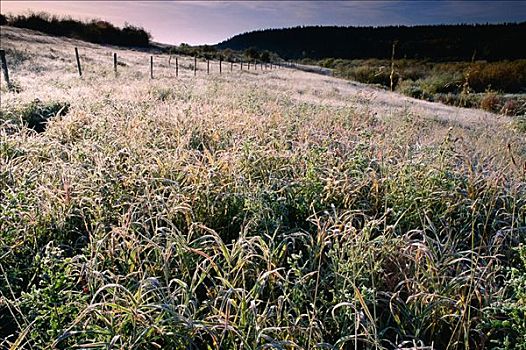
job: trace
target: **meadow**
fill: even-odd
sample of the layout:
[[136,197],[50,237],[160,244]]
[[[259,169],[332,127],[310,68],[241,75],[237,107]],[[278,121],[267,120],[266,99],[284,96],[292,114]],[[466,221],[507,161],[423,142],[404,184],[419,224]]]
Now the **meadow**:
[[[90,44],[71,39],[49,37],[29,30],[1,27],[1,37],[15,91],[10,91],[2,79],[0,115],[0,349],[526,349],[526,122],[524,118],[431,103],[358,83],[289,69],[246,71],[226,66],[220,76],[214,61],[209,76],[202,61],[194,78],[192,57],[181,57],[178,78],[166,54],[154,54],[155,79],[149,77],[150,53]],[[84,77],[77,74],[73,47],[79,47]],[[113,75],[112,52],[119,55],[118,76]]]
[[320,65],[332,69],[335,76],[370,84],[373,84],[390,89],[393,83],[393,90],[411,97],[462,107],[479,108],[495,113],[513,116],[522,116],[526,114],[526,60],[522,59],[514,60],[504,60],[491,62],[480,60],[475,60],[471,62],[456,61],[452,62],[445,61],[437,62],[427,59],[396,59],[392,60],[378,59],[344,60],[331,58],[316,61],[307,59],[303,60],[307,63]]

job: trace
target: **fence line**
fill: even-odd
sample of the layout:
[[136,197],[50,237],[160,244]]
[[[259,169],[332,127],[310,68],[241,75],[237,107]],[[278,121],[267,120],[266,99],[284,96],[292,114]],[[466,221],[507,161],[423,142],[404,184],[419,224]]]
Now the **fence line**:
[[79,56],[78,49],[79,48],[75,47],[75,52],[77,65],[79,76],[82,77],[82,72],[80,60]]
[[12,90],[12,86],[10,82],[8,70],[7,63],[4,50],[0,50],[0,57],[2,69],[4,77],[4,78],[7,84],[8,90]]
[[116,77],[117,75],[117,53],[114,53],[113,57],[114,59],[114,71]]
[[152,79],[154,78],[153,71],[153,56],[150,56],[150,78]]
[[[276,63],[270,62],[264,62],[260,61],[259,63],[261,71],[268,69],[269,66],[271,71],[273,69],[292,68],[298,68],[296,65],[289,62],[280,62]],[[0,51],[0,58],[3,75],[9,90],[11,90],[12,86],[9,75],[7,62],[5,52],[2,48]],[[83,76],[83,72],[78,48],[74,46],[75,59],[79,76],[81,79]],[[247,65],[247,70],[250,70],[251,61],[244,62],[243,60],[235,61],[230,60],[230,72],[233,72],[235,63],[240,65],[240,71],[243,71],[243,66],[245,62]],[[113,54],[113,69],[116,78],[118,75],[118,56],[115,51]],[[154,79],[154,56],[150,55],[150,79]],[[175,56],[175,76],[179,77],[179,57]],[[194,63],[193,68],[194,76],[197,76],[197,67],[198,63],[197,56],[194,56]],[[219,68],[219,74],[223,73],[222,65],[223,61],[223,57],[220,57],[218,62]],[[210,59],[206,59],[207,67],[207,74],[210,74]],[[258,62],[256,59],[253,63],[253,67],[256,72]],[[171,67],[171,53],[168,62],[168,66]]]

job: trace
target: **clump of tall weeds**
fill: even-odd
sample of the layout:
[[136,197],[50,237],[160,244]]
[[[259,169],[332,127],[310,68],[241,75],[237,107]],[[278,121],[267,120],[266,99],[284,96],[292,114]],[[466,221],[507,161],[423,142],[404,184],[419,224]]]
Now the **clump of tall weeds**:
[[54,117],[67,115],[70,105],[68,102],[54,101],[44,102],[38,99],[34,99],[34,100],[26,104],[0,109],[0,120],[14,124],[18,124],[32,129],[39,133],[44,131],[50,119]]

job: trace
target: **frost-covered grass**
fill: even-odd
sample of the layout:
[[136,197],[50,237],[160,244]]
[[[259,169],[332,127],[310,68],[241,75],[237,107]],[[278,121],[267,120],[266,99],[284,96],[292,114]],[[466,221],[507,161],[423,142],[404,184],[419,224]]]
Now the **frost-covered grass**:
[[[283,348],[287,349],[432,347],[439,349],[525,348],[526,220],[526,142],[523,132],[503,117],[412,100],[335,79],[288,70],[228,72],[206,75],[206,64],[201,63],[197,78],[183,68],[178,79],[166,56],[156,56],[156,79],[149,80],[149,53],[127,51],[42,36],[27,31],[2,27],[2,46],[8,50],[8,60],[18,57],[11,70],[19,94],[1,87],[0,168],[0,345],[7,348],[232,349]],[[24,116],[55,110],[42,133],[29,128]],[[84,64],[84,78],[77,77],[72,47],[79,46]],[[117,50],[122,60],[118,77],[113,77],[111,53]],[[183,66],[191,67],[193,58],[181,58]],[[64,115],[57,106],[69,106]]]

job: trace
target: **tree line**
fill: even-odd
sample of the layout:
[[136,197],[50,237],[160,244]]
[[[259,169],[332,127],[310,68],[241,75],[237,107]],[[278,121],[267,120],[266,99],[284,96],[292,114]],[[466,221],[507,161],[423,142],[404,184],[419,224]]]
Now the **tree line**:
[[251,62],[274,63],[282,61],[280,57],[274,53],[267,50],[262,50],[260,51],[253,48],[249,48],[241,51],[236,51],[228,48],[224,49],[218,49],[217,47],[210,45],[205,45],[191,46],[183,42],[181,45],[177,46],[168,45],[160,48],[162,52],[175,55],[185,55],[205,59],[218,60],[220,59],[231,62]]
[[98,20],[82,21],[73,19],[69,17],[60,17],[41,12],[18,15],[0,15],[0,25],[7,25],[15,27],[24,28],[40,31],[50,35],[69,37],[99,44],[107,44],[132,47],[146,47],[150,46],[151,34],[140,27],[127,24],[122,28],[117,27],[106,21]]
[[473,24],[408,26],[365,27],[315,26],[305,26],[290,28],[258,30],[237,35],[216,45],[218,49],[246,50],[250,48],[274,52],[285,59],[297,59],[308,58],[317,59],[330,58],[357,59],[372,58],[387,59],[391,57],[393,44],[396,43],[396,53],[397,58],[430,59],[444,61],[461,61],[480,59],[493,61],[497,60],[526,58],[526,46],[521,44],[526,34],[526,22],[519,23],[491,24]]

